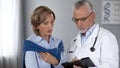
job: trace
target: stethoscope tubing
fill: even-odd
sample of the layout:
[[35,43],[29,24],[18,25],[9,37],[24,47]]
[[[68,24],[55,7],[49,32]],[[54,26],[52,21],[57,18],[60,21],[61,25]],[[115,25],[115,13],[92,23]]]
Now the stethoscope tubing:
[[[100,25],[97,33],[97,37],[96,35],[95,40],[92,46],[91,48],[90,46],[90,51],[93,52],[95,51],[95,45],[97,41],[99,35],[100,27]],[[75,51],[68,51],[68,53],[73,53]],[[77,39],[75,39],[74,38],[73,43],[76,42]]]

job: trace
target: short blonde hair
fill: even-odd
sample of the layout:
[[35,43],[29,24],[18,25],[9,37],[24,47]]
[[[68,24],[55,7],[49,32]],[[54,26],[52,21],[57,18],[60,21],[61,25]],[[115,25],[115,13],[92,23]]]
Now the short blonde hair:
[[31,16],[31,22],[32,28],[34,32],[36,35],[41,35],[39,33],[39,29],[36,28],[40,25],[40,24],[44,22],[48,15],[51,14],[53,15],[55,21],[55,15],[53,11],[47,7],[45,6],[40,6],[36,8],[33,12]]

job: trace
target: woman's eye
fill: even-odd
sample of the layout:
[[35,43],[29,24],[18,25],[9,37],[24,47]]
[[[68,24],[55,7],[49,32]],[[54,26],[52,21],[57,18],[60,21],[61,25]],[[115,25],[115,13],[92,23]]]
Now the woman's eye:
[[47,25],[49,23],[47,22],[43,22],[44,25]]

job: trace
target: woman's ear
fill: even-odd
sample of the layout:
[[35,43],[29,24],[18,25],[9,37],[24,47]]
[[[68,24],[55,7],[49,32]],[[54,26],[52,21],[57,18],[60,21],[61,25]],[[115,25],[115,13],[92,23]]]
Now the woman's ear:
[[39,29],[39,25],[38,25],[36,29]]

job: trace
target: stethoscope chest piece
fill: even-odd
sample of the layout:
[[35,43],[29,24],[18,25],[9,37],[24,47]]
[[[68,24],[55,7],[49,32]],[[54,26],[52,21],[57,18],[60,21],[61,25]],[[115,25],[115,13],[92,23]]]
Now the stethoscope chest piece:
[[94,52],[95,50],[94,46],[93,48],[92,46],[90,49],[91,52]]

